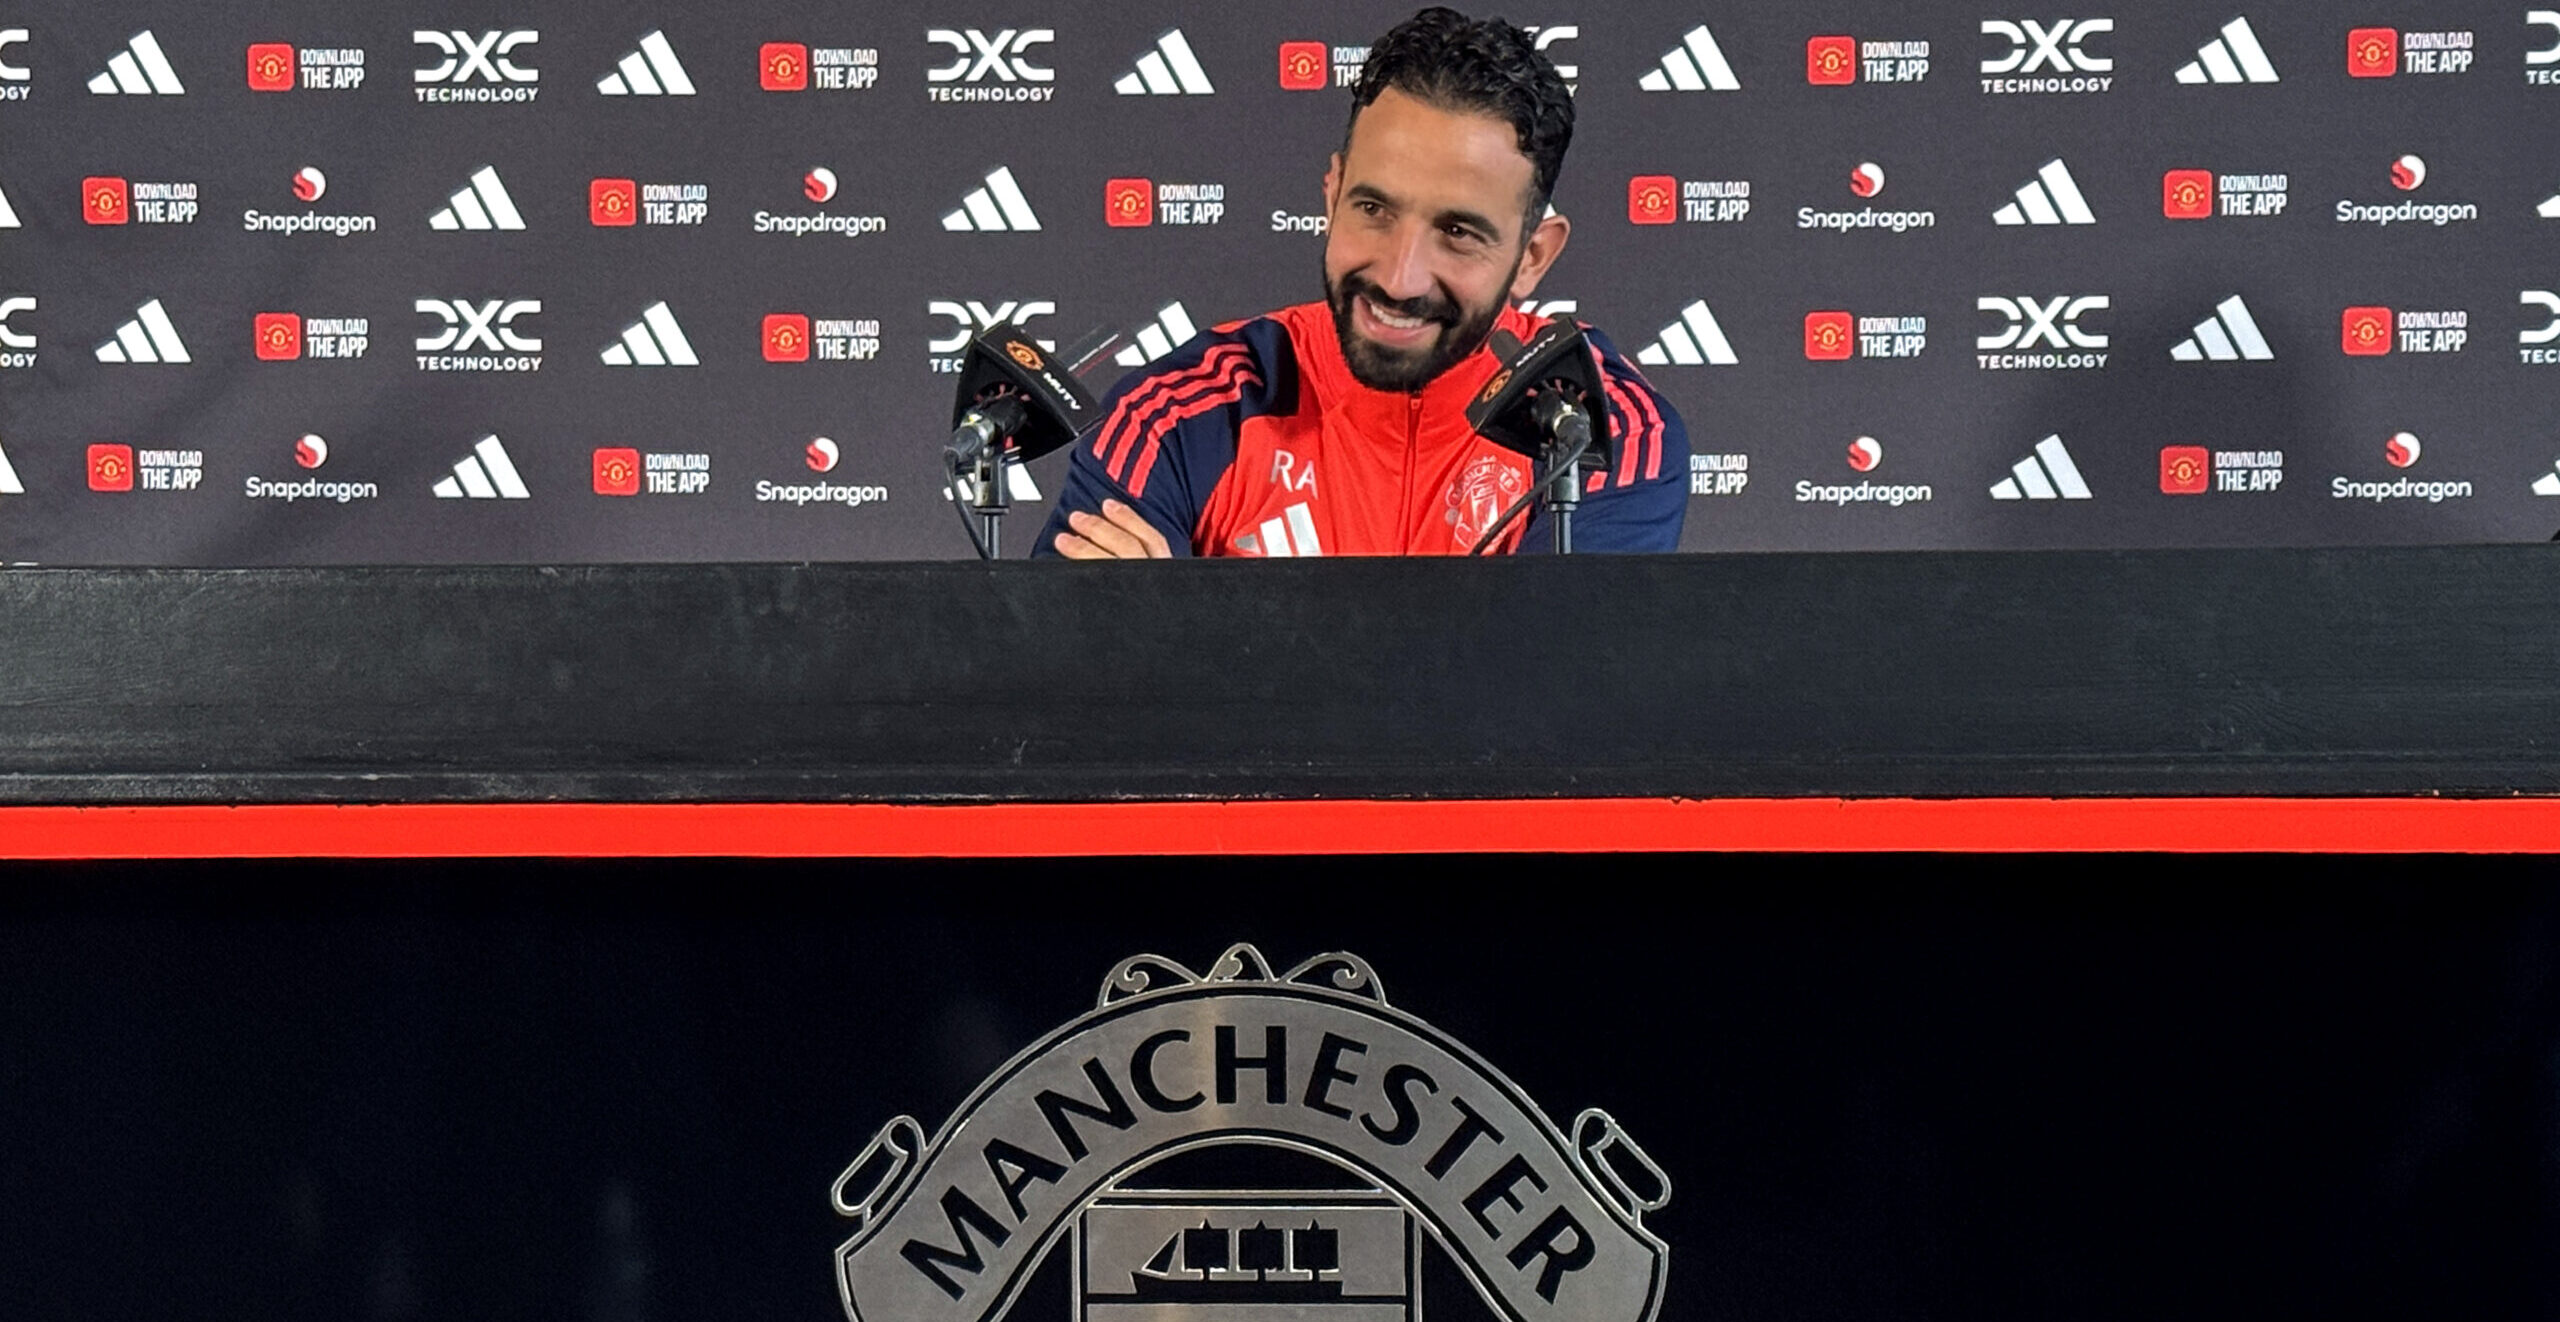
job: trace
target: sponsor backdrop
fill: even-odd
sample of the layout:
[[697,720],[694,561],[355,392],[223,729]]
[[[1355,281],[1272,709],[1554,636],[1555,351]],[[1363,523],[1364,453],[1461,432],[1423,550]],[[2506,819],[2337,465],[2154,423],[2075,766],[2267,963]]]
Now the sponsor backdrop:
[[[191,564],[919,558],[968,554],[939,477],[957,347],[980,326],[1011,318],[1090,365],[1097,389],[1202,327],[1314,295],[1323,240],[1318,182],[1367,43],[1410,3],[828,6],[750,1],[713,10],[545,0],[413,6],[129,3],[69,9],[4,0],[0,42],[0,557],[17,562]],[[2050,8],[1941,3],[1651,5],[1562,0],[1510,7],[1577,88],[1581,129],[1556,201],[1576,229],[1537,304],[1602,326],[1684,410],[1694,446],[1690,549],[2159,546],[2544,540],[2560,525],[2560,162],[2560,10],[2521,0],[2334,5],[2251,0]],[[1055,491],[1057,458],[1027,484]]]

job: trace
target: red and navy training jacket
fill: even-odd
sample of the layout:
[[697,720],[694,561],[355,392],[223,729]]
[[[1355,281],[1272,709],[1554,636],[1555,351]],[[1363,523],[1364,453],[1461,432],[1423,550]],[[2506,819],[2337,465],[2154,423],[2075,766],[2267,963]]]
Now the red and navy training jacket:
[[[1499,365],[1482,347],[1416,393],[1381,392],[1356,383],[1343,359],[1329,307],[1318,301],[1214,328],[1117,384],[1102,403],[1103,420],[1077,439],[1065,488],[1032,554],[1049,556],[1071,510],[1095,513],[1106,496],[1130,505],[1163,534],[1175,555],[1229,556],[1464,554],[1509,504],[1530,492],[1532,462],[1475,434],[1464,411]],[[1574,523],[1577,552],[1671,551],[1677,547],[1686,507],[1688,450],[1683,424],[1668,402],[1595,331],[1620,461],[1612,472],[1593,475]],[[1535,505],[1507,529],[1494,550],[1536,552],[1552,545]],[[1548,323],[1506,307],[1497,325],[1525,341]]]

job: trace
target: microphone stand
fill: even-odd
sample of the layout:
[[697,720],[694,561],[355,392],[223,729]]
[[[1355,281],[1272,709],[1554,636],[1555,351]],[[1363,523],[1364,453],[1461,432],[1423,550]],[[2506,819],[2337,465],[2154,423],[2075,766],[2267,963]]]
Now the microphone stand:
[[1001,559],[1001,525],[1011,506],[1006,464],[1011,455],[1011,437],[1024,427],[1028,412],[1018,397],[1006,393],[983,401],[963,417],[945,454],[953,478],[966,478],[970,488],[965,501],[977,550],[983,560]]
[[1551,388],[1540,392],[1532,404],[1532,413],[1544,438],[1539,466],[1543,474],[1542,503],[1554,526],[1554,553],[1561,555],[1573,554],[1572,522],[1581,498],[1583,482],[1582,458],[1588,453],[1593,440],[1588,412],[1561,390]]

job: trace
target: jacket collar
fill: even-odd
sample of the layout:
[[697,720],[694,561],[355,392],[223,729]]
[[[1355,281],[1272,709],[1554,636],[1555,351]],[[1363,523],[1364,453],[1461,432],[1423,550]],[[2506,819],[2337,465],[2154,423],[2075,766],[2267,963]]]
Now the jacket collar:
[[[1378,391],[1362,385],[1353,378],[1341,351],[1329,305],[1319,301],[1290,307],[1280,314],[1289,321],[1305,383],[1314,391],[1317,408],[1347,424],[1351,431],[1382,446],[1402,447],[1411,429],[1418,448],[1427,449],[1469,441],[1474,434],[1465,417],[1466,408],[1500,365],[1488,347],[1481,346],[1416,392]],[[1525,341],[1547,324],[1546,319],[1530,317],[1506,302],[1494,326]]]

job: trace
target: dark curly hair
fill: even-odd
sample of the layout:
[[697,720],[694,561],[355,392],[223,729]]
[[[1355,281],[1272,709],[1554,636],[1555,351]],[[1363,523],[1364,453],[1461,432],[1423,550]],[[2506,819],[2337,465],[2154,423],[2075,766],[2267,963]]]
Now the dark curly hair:
[[1532,224],[1549,203],[1573,132],[1574,103],[1561,76],[1521,29],[1501,19],[1477,20],[1437,5],[1420,11],[1373,43],[1354,94],[1354,106],[1343,144],[1346,152],[1360,113],[1389,87],[1441,108],[1484,114],[1508,122],[1516,132],[1520,151],[1533,163],[1533,188],[1527,212]]

